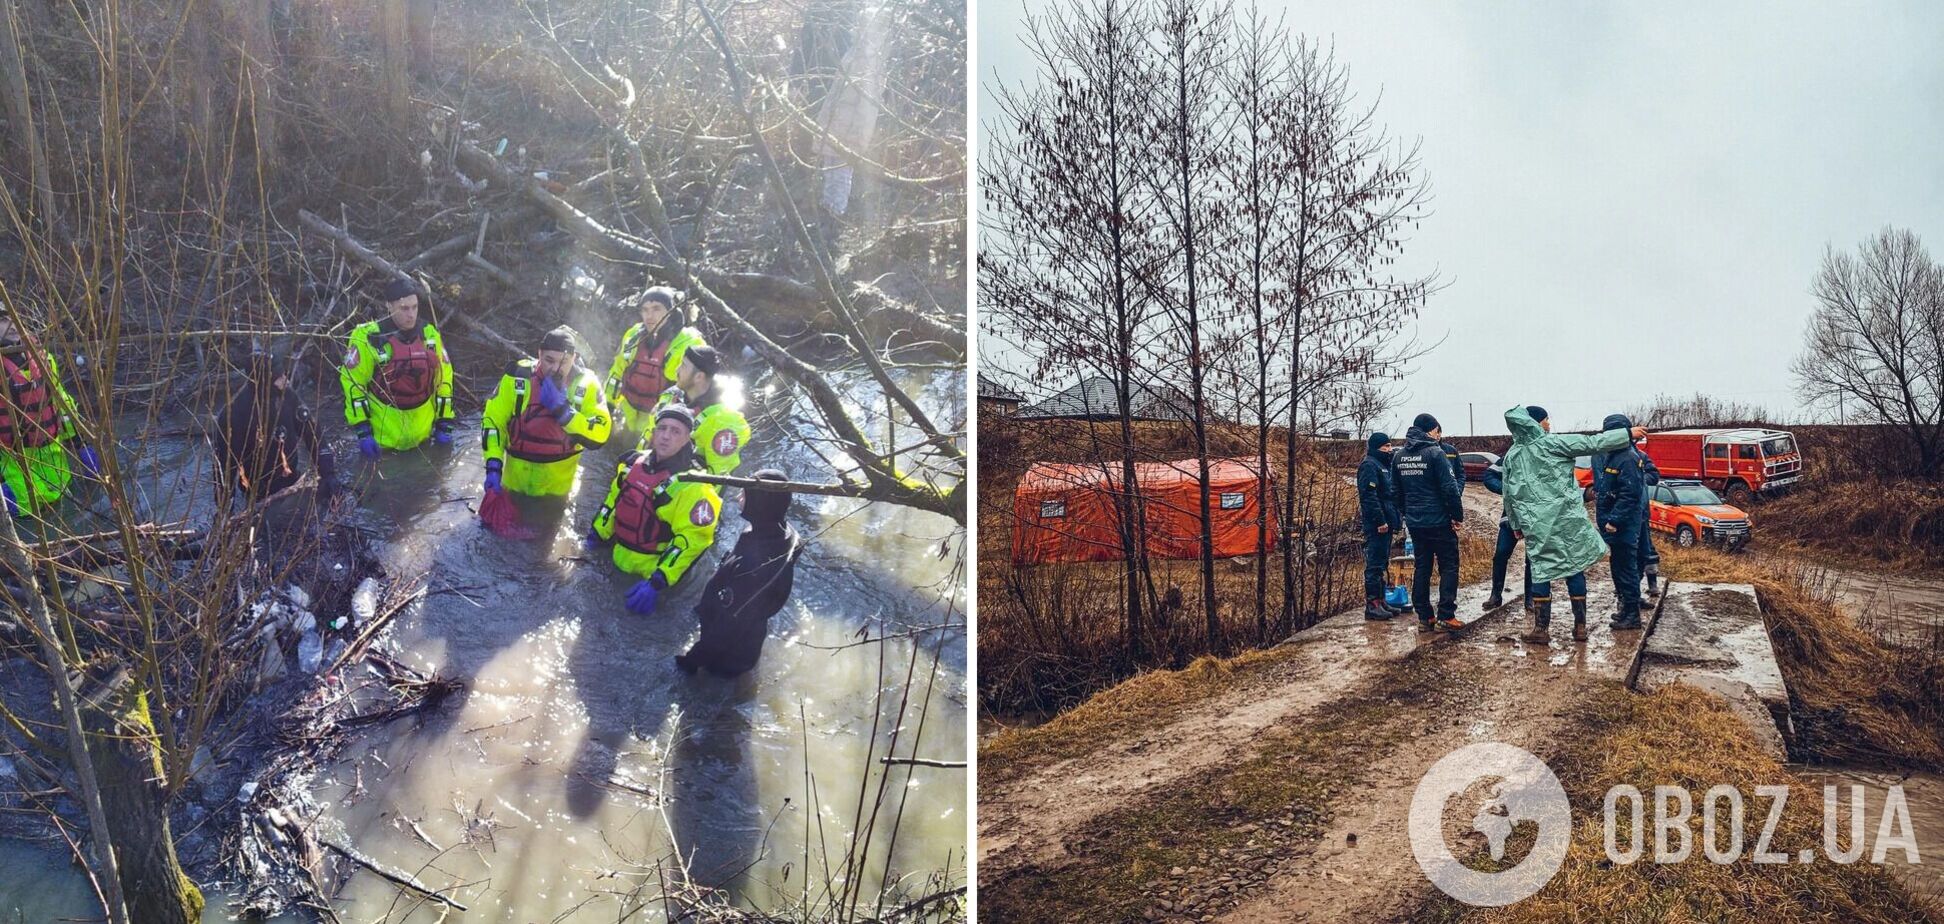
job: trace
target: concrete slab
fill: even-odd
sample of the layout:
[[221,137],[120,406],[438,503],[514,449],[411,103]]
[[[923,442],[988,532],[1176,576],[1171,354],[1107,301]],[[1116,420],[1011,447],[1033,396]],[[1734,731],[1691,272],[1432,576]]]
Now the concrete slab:
[[1718,694],[1736,708],[1777,757],[1786,756],[1786,740],[1791,734],[1788,692],[1766,630],[1758,598],[1751,584],[1681,584],[1669,587],[1656,622],[1643,647],[1637,688],[1651,690],[1668,683],[1683,682]]

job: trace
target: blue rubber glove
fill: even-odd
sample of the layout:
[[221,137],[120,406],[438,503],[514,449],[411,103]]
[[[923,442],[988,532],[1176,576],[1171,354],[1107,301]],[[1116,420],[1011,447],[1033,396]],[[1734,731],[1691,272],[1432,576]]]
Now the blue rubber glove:
[[581,545],[584,550],[596,550],[605,544],[598,534],[591,530],[581,538]]
[[434,443],[440,446],[449,446],[453,443],[452,424],[451,420],[441,419],[435,425],[433,436]]
[[543,407],[552,412],[559,413],[565,408],[568,398],[567,392],[557,384],[552,376],[547,376],[542,378],[537,397]]
[[486,464],[485,489],[489,491],[501,488],[501,477],[502,465],[499,460],[489,460]]
[[369,460],[377,460],[381,454],[380,448],[376,442],[369,425],[358,427],[358,443],[360,454]]
[[77,454],[80,462],[87,474],[90,478],[99,479],[101,474],[101,459],[93,447],[83,445]]
[[626,602],[628,611],[640,615],[649,615],[654,612],[659,594],[663,587],[659,572],[654,577],[637,582],[627,595]]
[[18,503],[10,485],[0,482],[0,496],[3,496],[6,508],[9,515],[16,516],[20,514]]

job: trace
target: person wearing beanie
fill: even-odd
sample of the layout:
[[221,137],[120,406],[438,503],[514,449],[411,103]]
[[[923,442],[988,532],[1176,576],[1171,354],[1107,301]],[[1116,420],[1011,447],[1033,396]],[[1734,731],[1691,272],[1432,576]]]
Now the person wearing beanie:
[[664,393],[660,405],[684,404],[694,412],[696,421],[695,441],[708,472],[718,475],[730,475],[741,463],[740,453],[750,440],[751,428],[742,412],[743,392],[741,380],[725,373],[723,354],[708,345],[698,344],[687,349],[677,371],[676,388]]
[[395,278],[381,292],[388,316],[354,327],[339,371],[347,423],[357,436],[360,452],[367,459],[376,460],[384,449],[408,451],[430,439],[440,446],[452,445],[455,413],[453,403],[454,370],[436,325],[421,318],[417,287],[407,279]]
[[626,330],[609,371],[606,386],[617,428],[625,433],[645,435],[661,397],[676,381],[682,360],[688,349],[706,342],[684,311],[677,309],[678,291],[665,286],[653,286],[623,303],[639,309],[640,321]]
[[658,410],[644,450],[631,451],[622,457],[603,503],[594,516],[586,544],[612,543],[612,561],[620,571],[640,577],[627,593],[626,604],[630,611],[644,616],[655,612],[660,593],[677,583],[715,540],[722,498],[713,485],[683,479],[683,475],[701,468],[692,438],[695,420],[687,408],[677,405]]
[[92,447],[80,442],[75,425],[75,405],[62,384],[59,366],[52,352],[44,349],[14,324],[14,312],[22,313],[24,322],[39,325],[41,319],[27,313],[25,306],[0,306],[0,375],[5,377],[8,401],[0,401],[0,490],[7,512],[15,516],[34,516],[55,505],[65,493],[74,476],[69,451],[89,478],[100,478],[102,460]]
[[1391,452],[1386,449],[1391,437],[1381,432],[1373,432],[1366,441],[1366,453],[1358,466],[1357,485],[1361,522],[1365,546],[1364,588],[1366,600],[1365,619],[1388,620],[1396,614],[1384,601],[1390,551],[1394,540],[1401,532],[1401,521],[1390,478]]
[[[1629,439],[1622,447],[1596,455],[1593,461],[1596,495],[1596,522],[1610,552],[1610,565],[1619,607],[1609,626],[1616,630],[1642,629],[1641,604],[1641,533],[1647,526],[1649,508],[1645,457]],[[1633,430],[1633,424],[1624,414],[1607,415],[1602,425],[1604,431]]]
[[599,376],[579,364],[578,335],[564,324],[545,335],[535,358],[518,360],[508,365],[483,409],[481,447],[486,463],[486,486],[489,492],[499,489],[532,496],[566,496],[572,491],[578,471],[578,458],[584,450],[604,446],[611,435],[612,422]]
[[[1392,453],[1393,491],[1402,522],[1409,529],[1414,545],[1413,606],[1418,616],[1420,629],[1444,628],[1452,631],[1464,626],[1455,616],[1459,566],[1457,531],[1464,517],[1460,483],[1453,472],[1457,462],[1444,450],[1437,420],[1429,414],[1418,414],[1407,433],[1404,447]],[[1434,566],[1440,575],[1435,618],[1430,597],[1430,579]]]
[[[702,668],[720,676],[736,676],[755,667],[772,618],[787,603],[792,591],[794,567],[805,546],[797,532],[786,522],[793,495],[787,490],[745,489],[742,518],[749,523],[730,555],[723,560],[706,586],[697,607],[699,635],[691,649],[675,658],[677,665],[690,674]],[[786,472],[767,468],[754,474],[755,480],[782,483],[787,481]]]
[[1536,642],[1548,642],[1551,611],[1550,583],[1565,578],[1573,603],[1575,641],[1586,640],[1585,570],[1600,560],[1603,544],[1600,533],[1587,518],[1581,489],[1572,472],[1575,457],[1614,451],[1645,435],[1644,429],[1611,429],[1594,436],[1553,433],[1549,418],[1533,415],[1536,407],[1515,406],[1503,415],[1514,441],[1502,461],[1505,509],[1511,529],[1523,535],[1527,550],[1527,577],[1536,619],[1526,638]]
[[[1659,555],[1653,544],[1650,517],[1643,516],[1636,553],[1639,568],[1646,582],[1645,601],[1657,600],[1660,592],[1658,578]],[[1588,489],[1590,496],[1596,499],[1606,487],[1606,470],[1610,454],[1600,453],[1592,456],[1590,463],[1592,482]],[[1649,497],[1653,487],[1659,483],[1660,473],[1657,467],[1644,451],[1638,451],[1644,487]]]

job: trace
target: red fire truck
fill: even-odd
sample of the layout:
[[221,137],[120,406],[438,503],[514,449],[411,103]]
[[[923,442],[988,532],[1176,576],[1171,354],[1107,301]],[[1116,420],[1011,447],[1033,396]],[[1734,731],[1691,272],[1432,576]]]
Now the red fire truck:
[[1794,436],[1788,432],[1758,428],[1690,429],[1652,432],[1642,447],[1666,479],[1696,479],[1723,495],[1729,504],[1745,508],[1755,495],[1778,493],[1798,481],[1802,473],[1802,461]]

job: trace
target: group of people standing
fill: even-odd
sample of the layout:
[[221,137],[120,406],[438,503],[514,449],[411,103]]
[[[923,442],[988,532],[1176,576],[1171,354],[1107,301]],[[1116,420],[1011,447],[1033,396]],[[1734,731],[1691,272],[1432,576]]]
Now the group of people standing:
[[[480,442],[485,464],[481,520],[497,531],[510,533],[518,518],[509,494],[558,499],[573,493],[583,452],[602,449],[618,436],[638,439],[618,460],[605,499],[589,523],[583,542],[590,551],[604,547],[617,568],[638,578],[624,599],[629,611],[646,616],[714,543],[723,500],[717,486],[694,476],[734,474],[752,434],[741,408],[741,383],[680,308],[676,290],[651,286],[626,301],[641,317],[626,331],[605,379],[581,363],[578,333],[564,325],[544,335],[534,356],[509,363],[481,410]],[[453,445],[456,423],[453,365],[437,326],[421,317],[416,286],[399,278],[382,290],[386,316],[354,328],[339,370],[345,417],[363,457],[376,464],[385,453]],[[745,490],[742,515],[751,524],[705,588],[699,607],[702,639],[677,664],[733,675],[754,667],[769,618],[786,602],[802,541],[786,521],[792,495],[784,489]],[[259,499],[297,481],[290,457],[308,445],[326,499],[335,484],[333,457],[308,412],[289,392],[288,372],[267,356],[253,357],[249,384],[235,396],[217,430],[225,498],[239,489]],[[754,480],[787,483],[784,471],[768,469],[754,473]]]
[[[1648,487],[1658,482],[1658,471],[1635,443],[1648,435],[1621,413],[1608,416],[1599,435],[1555,434],[1545,408],[1534,405],[1510,408],[1505,415],[1513,446],[1481,478],[1487,489],[1504,498],[1486,611],[1502,606],[1504,585],[1511,555],[1522,541],[1525,545],[1526,601],[1535,618],[1527,637],[1535,642],[1550,639],[1553,581],[1566,581],[1576,642],[1587,639],[1586,570],[1608,552],[1619,606],[1609,625],[1616,631],[1642,629],[1643,572],[1651,595],[1658,593],[1658,569],[1648,521]],[[1456,532],[1463,524],[1465,474],[1456,448],[1443,441],[1440,423],[1430,414],[1418,414],[1398,448],[1386,433],[1372,433],[1357,476],[1365,549],[1365,618],[1384,621],[1408,610],[1386,600],[1387,572],[1392,546],[1407,529],[1413,548],[1413,582],[1410,607],[1423,630],[1458,630],[1466,624],[1455,615],[1460,556]],[[1591,456],[1593,485],[1583,489],[1574,475],[1574,459]],[[1596,500],[1595,516],[1589,521],[1584,504],[1590,491]],[[1430,582],[1434,568],[1440,578],[1434,610]]]

